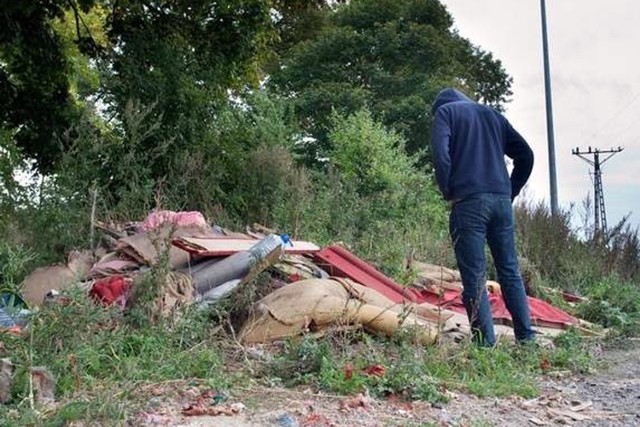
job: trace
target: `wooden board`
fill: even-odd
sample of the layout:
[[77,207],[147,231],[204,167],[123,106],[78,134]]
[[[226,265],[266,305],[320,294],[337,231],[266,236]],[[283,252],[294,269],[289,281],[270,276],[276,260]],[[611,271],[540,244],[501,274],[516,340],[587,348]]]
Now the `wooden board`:
[[[181,237],[173,240],[171,244],[195,255],[212,257],[227,256],[243,251],[246,251],[259,242],[259,240],[253,239],[229,238],[223,238],[219,237],[209,238]],[[292,245],[287,244],[285,247],[285,253],[298,254],[313,253],[319,251],[320,247],[312,243],[303,241],[292,241]]]

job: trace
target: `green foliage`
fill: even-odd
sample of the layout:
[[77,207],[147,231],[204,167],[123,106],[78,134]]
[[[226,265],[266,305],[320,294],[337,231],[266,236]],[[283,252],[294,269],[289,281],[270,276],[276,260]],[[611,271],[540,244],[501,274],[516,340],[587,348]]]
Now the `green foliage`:
[[406,155],[404,149],[404,140],[397,134],[386,130],[383,125],[374,121],[369,111],[363,110],[345,118],[334,115],[332,128],[328,136],[331,143],[332,149],[329,154],[329,164],[337,170],[345,181],[354,183],[359,194],[366,197],[376,193],[387,191],[399,194],[410,181],[418,174],[415,166],[416,160]]
[[[16,145],[22,149],[27,156],[36,160],[38,167],[44,171],[51,171],[61,152],[56,137],[72,124],[78,113],[69,94],[69,59],[64,55],[61,39],[52,29],[52,20],[62,16],[69,3],[62,0],[38,0],[30,2],[20,2],[5,6],[0,22],[0,94],[3,100],[0,110],[0,126],[15,130]],[[83,6],[88,6],[94,2],[90,0],[81,2]]]
[[636,283],[620,280],[610,275],[589,288],[586,295],[587,300],[578,306],[577,314],[586,320],[600,324],[607,328],[613,327],[626,335],[637,335],[640,331],[640,288]]
[[257,85],[261,77],[259,67],[267,48],[274,39],[268,3],[259,0],[238,2],[233,0],[218,2],[214,8],[206,1],[177,1],[160,4],[153,2],[114,2],[101,0],[55,1],[20,2],[7,8],[1,19],[0,42],[0,93],[5,101],[0,112],[0,125],[16,131],[15,139],[25,155],[36,160],[39,172],[51,173],[58,169],[61,154],[67,146],[61,136],[78,121],[81,114],[88,111],[104,123],[104,116],[93,111],[90,104],[100,101],[101,108],[109,112],[109,126],[126,134],[127,127],[117,128],[126,120],[128,105],[133,101],[145,108],[155,105],[152,118],[160,123],[158,131],[143,140],[139,156],[171,141],[170,151],[148,163],[153,178],[162,178],[170,168],[173,155],[202,142],[219,106],[225,103],[228,90]]
[[325,28],[315,36],[295,44],[283,59],[283,66],[273,74],[269,84],[293,98],[301,121],[305,129],[317,139],[316,144],[305,146],[306,161],[315,164],[327,150],[327,134],[331,127],[331,112],[335,109],[340,115],[349,115],[365,107],[370,109],[375,119],[402,134],[407,140],[408,152],[415,153],[428,146],[428,131],[430,123],[430,106],[437,92],[443,87],[449,85],[463,86],[480,99],[492,105],[500,105],[509,94],[510,81],[499,62],[451,30],[453,20],[439,0],[392,0],[359,0],[346,3],[330,13]]
[[[122,314],[115,308],[104,308],[87,299],[79,293],[75,293],[70,304],[45,306],[30,318],[29,331],[25,336],[2,335],[4,357],[10,356],[17,368],[14,389],[14,402],[18,403],[28,395],[27,369],[32,366],[43,366],[50,370],[56,381],[56,399],[66,404],[57,413],[41,415],[37,424],[48,421],[61,426],[63,420],[87,419],[121,420],[132,409],[123,404],[141,383],[154,383],[179,379],[204,379],[214,386],[224,388],[230,386],[231,376],[221,375],[222,359],[217,345],[213,340],[210,319],[204,312],[188,311],[178,320],[169,320],[140,328],[134,327],[122,321]],[[94,403],[85,401],[81,396],[92,396],[105,399]],[[54,415],[54,419],[45,418]]]
[[[531,270],[539,272],[539,276],[536,280],[555,288],[577,293],[587,298],[577,307],[576,314],[580,317],[608,328],[613,327],[623,335],[637,334],[639,329],[640,309],[637,303],[640,299],[640,288],[638,284],[640,264],[640,247],[638,243],[638,230],[630,227],[624,219],[608,231],[607,235],[594,238],[588,229],[582,231],[591,237],[588,241],[571,225],[574,212],[570,209],[553,218],[545,204],[530,205],[525,203],[516,207],[519,244]],[[553,295],[539,287],[548,300]],[[559,303],[557,294],[553,302]]]
[[26,275],[30,273],[31,263],[37,257],[33,252],[21,246],[12,247],[8,243],[4,242],[0,244],[0,284],[2,289],[14,292],[18,291],[18,287]]

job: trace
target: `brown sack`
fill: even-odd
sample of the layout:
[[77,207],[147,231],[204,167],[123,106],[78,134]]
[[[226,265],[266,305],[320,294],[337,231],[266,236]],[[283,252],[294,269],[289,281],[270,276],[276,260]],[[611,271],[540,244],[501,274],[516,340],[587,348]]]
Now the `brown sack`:
[[90,252],[72,251],[69,255],[69,260],[67,265],[57,265],[39,268],[35,270],[22,282],[20,290],[23,299],[31,306],[38,306],[43,303],[44,298],[50,290],[62,290],[67,289],[75,282],[81,281],[86,278],[93,261]]
[[437,339],[437,326],[408,309],[404,311],[399,306],[375,291],[348,280],[310,279],[289,284],[271,293],[256,303],[248,319],[240,332],[240,340],[245,343],[258,343],[271,341],[297,335],[308,330],[321,330],[331,325],[361,325],[369,330],[390,336],[403,327],[418,326],[416,340],[423,344],[431,344]]

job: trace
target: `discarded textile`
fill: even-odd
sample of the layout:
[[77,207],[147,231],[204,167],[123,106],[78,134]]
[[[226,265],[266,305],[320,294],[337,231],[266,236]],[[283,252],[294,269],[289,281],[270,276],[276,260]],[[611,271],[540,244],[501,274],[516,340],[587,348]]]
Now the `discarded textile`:
[[144,231],[149,231],[158,228],[166,223],[170,223],[176,226],[185,226],[208,227],[207,223],[204,217],[201,213],[196,211],[184,212],[176,212],[168,210],[157,210],[150,213],[141,224],[141,229]]
[[156,296],[150,305],[151,311],[161,316],[166,316],[174,314],[178,309],[188,306],[194,301],[195,293],[194,286],[191,277],[186,274],[172,271],[165,276],[164,280],[159,283],[150,283],[146,281],[151,279],[144,277],[140,277],[133,285],[131,296],[127,301],[127,307],[132,307],[137,305],[140,301],[145,299],[148,286],[156,286],[159,288],[153,291]]
[[116,303],[124,308],[128,292],[131,287],[132,280],[121,276],[112,276],[112,277],[95,282],[90,291],[89,292],[90,297],[106,306]]
[[293,283],[276,290],[259,301],[254,306],[248,319],[240,332],[240,341],[246,343],[260,343],[297,335],[307,331],[315,332],[320,331],[332,325],[361,325],[368,330],[381,333],[388,336],[392,335],[401,328],[415,327],[416,340],[422,344],[433,344],[438,336],[438,325],[416,313],[415,307],[395,304],[376,291],[346,279],[311,279]]

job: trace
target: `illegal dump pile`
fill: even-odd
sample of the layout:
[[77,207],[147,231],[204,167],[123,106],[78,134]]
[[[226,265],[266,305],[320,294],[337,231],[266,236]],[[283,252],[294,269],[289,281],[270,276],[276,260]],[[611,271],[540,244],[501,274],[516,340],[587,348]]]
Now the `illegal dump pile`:
[[[3,332],[0,342],[0,400],[11,414],[0,420],[10,419],[23,426],[29,416],[37,417],[35,424],[65,416],[76,407],[75,419],[99,418],[106,424],[134,416],[151,417],[138,425],[153,424],[158,416],[231,415],[241,411],[240,396],[230,396],[228,405],[218,401],[219,394],[246,379],[287,382],[287,376],[321,371],[314,362],[323,356],[331,370],[324,378],[333,382],[338,393],[362,392],[362,386],[411,399],[440,401],[446,394],[449,380],[434,379],[414,361],[422,359],[416,353],[443,350],[442,364],[463,374],[451,382],[460,385],[468,362],[465,351],[480,359],[488,355],[456,343],[470,336],[468,320],[462,305],[460,276],[457,271],[413,260],[406,262],[414,283],[404,287],[339,244],[322,247],[255,225],[237,233],[208,223],[200,213],[155,211],[142,222],[94,224],[100,232],[100,243],[95,250],[69,252],[67,264],[38,268],[23,280],[19,294],[4,295],[0,309]],[[530,297],[529,301],[540,339],[550,339],[569,327],[589,334],[589,325],[542,301]],[[353,354],[345,359],[329,356],[321,350],[338,335],[353,336],[352,330],[363,330],[381,337],[376,344],[393,335],[393,340],[375,357],[360,358],[368,337],[354,344]],[[498,334],[504,340],[514,339],[498,283],[486,283]],[[509,379],[519,393],[529,397],[527,381]],[[229,305],[241,306],[242,315],[227,310]],[[537,368],[540,363],[534,354],[528,362]],[[137,324],[138,315],[150,322]],[[299,351],[289,345],[300,341]],[[502,372],[488,364],[490,372]],[[254,289],[259,296],[247,298]],[[315,340],[324,333],[329,339]],[[286,339],[304,335],[299,341]],[[508,366],[513,374],[519,366]]]
[[[154,211],[141,223],[110,224],[96,223],[103,235],[103,247],[92,252],[74,252],[69,255],[69,263],[36,269],[22,284],[20,297],[26,302],[19,311],[2,308],[3,328],[19,328],[28,322],[28,312],[44,304],[64,303],[66,291],[77,285],[100,305],[115,305],[125,312],[136,305],[147,289],[139,283],[144,272],[162,265],[164,278],[155,282],[153,309],[158,316],[171,316],[182,307],[197,305],[204,308],[215,304],[265,271],[271,279],[273,291],[254,303],[236,337],[243,344],[264,343],[309,332],[320,333],[330,327],[361,327],[370,332],[390,336],[402,329],[409,329],[418,343],[429,346],[445,339],[457,341],[469,335],[469,326],[461,299],[461,283],[458,271],[411,260],[407,264],[417,279],[411,286],[403,287],[340,245],[332,245],[322,248],[310,242],[290,240],[287,235],[281,235],[257,225],[240,233],[209,225],[199,212]],[[565,329],[574,328],[586,333],[592,333],[588,324],[543,301],[528,297],[536,330],[542,339],[553,337]],[[509,316],[498,283],[489,281],[487,285],[497,334],[505,339],[513,339]]]

